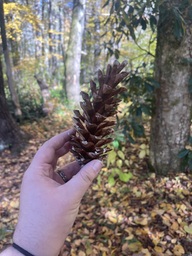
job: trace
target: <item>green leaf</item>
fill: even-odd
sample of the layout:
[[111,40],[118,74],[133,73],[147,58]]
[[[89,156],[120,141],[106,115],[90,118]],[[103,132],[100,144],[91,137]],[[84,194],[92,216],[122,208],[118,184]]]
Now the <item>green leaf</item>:
[[155,16],[154,15],[150,15],[150,25],[153,32],[154,32],[157,24],[157,20]]
[[192,234],[192,223],[188,226],[184,226],[185,233],[186,231],[188,234]]
[[190,152],[186,149],[183,149],[179,152],[178,157],[179,158],[183,158]]
[[120,1],[116,1],[115,4],[115,8],[116,12],[119,12],[120,8]]
[[113,176],[111,174],[108,178],[108,182],[110,186],[114,186],[115,184],[115,180]]
[[110,164],[114,164],[114,163],[116,159],[117,154],[116,153],[113,149],[112,152],[111,150],[108,154],[107,161],[107,166],[108,168]]
[[100,185],[101,185],[101,175],[98,175],[97,178],[97,184]]
[[124,162],[120,159],[119,158],[116,162],[117,167],[120,168],[122,167],[123,163]]
[[134,30],[132,26],[130,24],[128,27],[130,34],[134,41],[135,39],[136,41],[136,38]]
[[134,10],[134,8],[130,5],[129,4],[128,14],[133,14]]
[[114,52],[111,48],[107,47],[108,50],[111,57],[114,53]]
[[121,173],[121,169],[117,168],[112,168],[112,173],[114,177],[117,173],[119,175]]
[[125,158],[125,154],[121,151],[119,150],[117,153],[117,154],[120,158],[124,160]]
[[119,142],[116,140],[115,139],[112,143],[113,147],[117,149],[118,147],[119,149]]
[[116,59],[119,59],[120,51],[117,49],[116,48],[114,54]]
[[119,172],[119,179],[124,182],[128,182],[133,176],[131,172],[127,173],[125,173],[121,172],[120,174]]
[[140,23],[143,30],[146,30],[147,26],[147,20],[146,20],[142,18],[141,17]]

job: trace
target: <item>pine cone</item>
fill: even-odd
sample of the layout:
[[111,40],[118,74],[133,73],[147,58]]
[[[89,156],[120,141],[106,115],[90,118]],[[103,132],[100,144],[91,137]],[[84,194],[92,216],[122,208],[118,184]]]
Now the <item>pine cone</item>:
[[81,95],[84,101],[79,103],[83,111],[82,115],[79,110],[74,110],[75,115],[73,118],[74,123],[74,127],[76,131],[76,135],[73,135],[71,139],[72,148],[71,151],[81,166],[85,164],[94,159],[102,159],[106,155],[109,150],[108,148],[103,146],[113,141],[110,136],[113,132],[112,126],[116,125],[115,124],[115,120],[111,120],[117,112],[117,106],[120,101],[117,96],[121,93],[126,90],[124,87],[117,88],[117,85],[129,74],[126,72],[120,72],[127,64],[126,60],[121,64],[116,60],[112,66],[108,64],[106,74],[103,74],[101,70],[98,71],[98,77],[99,87],[97,88],[95,81],[90,81],[91,97],[86,93],[82,91]]

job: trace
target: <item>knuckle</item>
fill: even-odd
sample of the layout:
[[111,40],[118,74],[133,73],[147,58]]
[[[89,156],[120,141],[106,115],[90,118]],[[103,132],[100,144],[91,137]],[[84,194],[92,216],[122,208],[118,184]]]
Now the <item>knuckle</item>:
[[91,173],[89,173],[86,171],[82,172],[80,172],[81,177],[85,182],[90,184],[90,182],[91,184],[93,179],[90,174]]

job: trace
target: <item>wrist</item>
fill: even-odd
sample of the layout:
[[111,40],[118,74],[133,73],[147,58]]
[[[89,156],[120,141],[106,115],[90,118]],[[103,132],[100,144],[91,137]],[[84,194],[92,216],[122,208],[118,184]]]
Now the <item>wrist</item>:
[[[51,247],[49,247],[47,243],[44,243],[41,239],[37,239],[37,237],[34,238],[33,236],[29,237],[30,236],[18,234],[17,231],[14,234],[13,239],[14,243],[26,251],[30,254],[34,256],[54,256],[58,255]],[[28,255],[28,254],[21,253],[21,251],[19,255],[18,253],[18,256],[23,255],[21,256]],[[16,250],[15,247],[14,249]],[[26,238],[28,237],[28,239]]]
[[23,254],[22,254],[14,248],[11,246],[7,248],[2,252],[0,254],[2,256],[23,256]]

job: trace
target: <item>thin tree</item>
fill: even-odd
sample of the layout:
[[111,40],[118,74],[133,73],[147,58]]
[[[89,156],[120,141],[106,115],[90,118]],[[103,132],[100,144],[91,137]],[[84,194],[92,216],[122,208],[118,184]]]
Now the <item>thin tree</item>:
[[72,21],[71,24],[70,36],[69,40],[68,47],[66,54],[65,71],[65,88],[67,96],[69,102],[73,102],[74,104],[78,104],[80,99],[80,66],[81,60],[82,40],[84,27],[85,9],[86,0],[74,0],[73,3]]
[[6,73],[8,81],[8,84],[11,96],[14,106],[15,115],[17,116],[21,116],[22,114],[18,96],[16,91],[12,73],[12,69],[11,64],[8,47],[7,44],[6,32],[5,25],[4,13],[3,4],[3,0],[0,0],[0,19],[1,37],[2,41],[3,51],[6,67]]
[[94,74],[96,75],[98,70],[101,69],[101,65],[100,54],[101,50],[100,41],[100,18],[101,4],[101,0],[96,0],[94,6],[94,21],[95,25],[94,42]]

